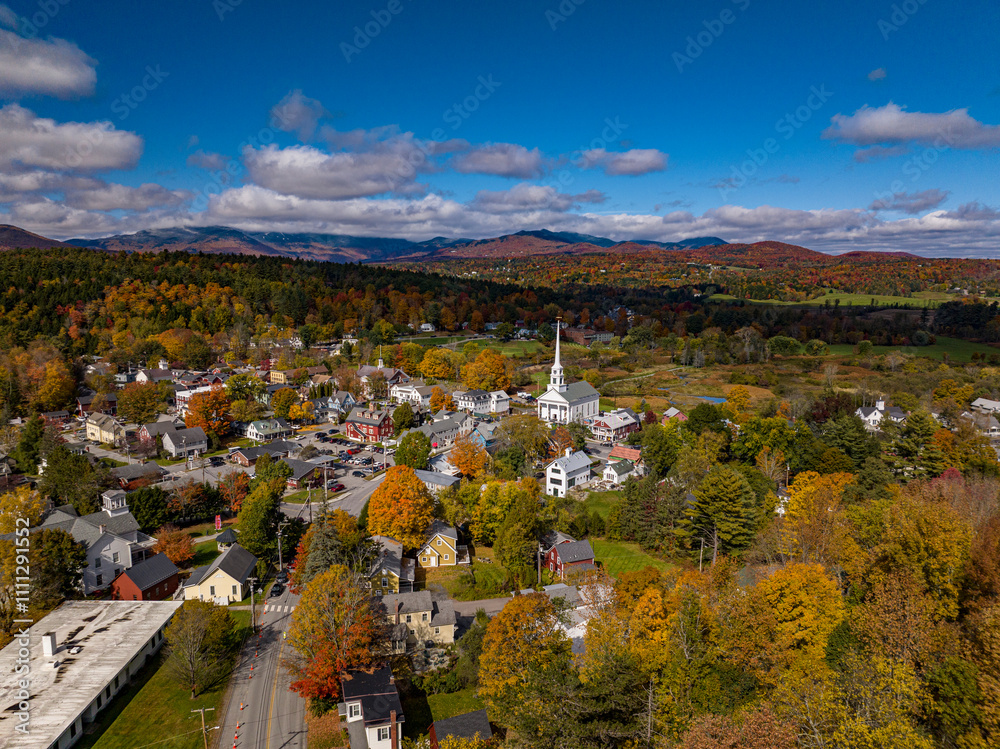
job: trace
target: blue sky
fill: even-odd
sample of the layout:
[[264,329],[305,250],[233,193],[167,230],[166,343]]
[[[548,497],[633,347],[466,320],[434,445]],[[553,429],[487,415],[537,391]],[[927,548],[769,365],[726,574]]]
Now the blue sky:
[[95,236],[163,226],[224,224],[243,228],[425,238],[440,235],[483,238],[521,229],[573,230],[620,239],[715,235],[731,241],[782,240],[824,250],[895,249],[937,254],[995,255],[1000,234],[1000,57],[995,50],[1000,8],[986,0],[804,3],[738,0],[680,3],[579,1],[482,3],[404,1],[271,3],[260,0],[192,0],[166,4],[37,0],[0,5],[0,220],[54,237]]

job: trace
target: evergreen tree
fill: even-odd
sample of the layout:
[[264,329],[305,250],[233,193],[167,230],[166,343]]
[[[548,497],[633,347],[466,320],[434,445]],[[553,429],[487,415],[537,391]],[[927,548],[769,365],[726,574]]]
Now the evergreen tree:
[[319,521],[311,539],[302,582],[307,583],[320,574],[327,571],[335,564],[341,563],[342,558],[341,551],[342,545],[334,525],[328,521],[324,512]]
[[12,455],[17,464],[18,469],[23,472],[32,474],[37,473],[41,447],[45,430],[45,421],[40,415],[36,415],[29,419],[21,433],[19,442]]
[[694,500],[688,505],[679,530],[691,548],[700,548],[701,544],[712,550],[713,565],[721,553],[737,552],[745,548],[752,540],[758,517],[755,495],[751,486],[741,472],[729,466],[719,466],[711,471],[694,493]]
[[270,558],[277,550],[276,534],[279,512],[279,504],[284,488],[284,479],[273,479],[269,482],[259,484],[244,500],[237,521],[240,545],[263,561]]
[[415,426],[415,416],[409,403],[403,403],[394,410],[392,415],[394,432],[396,436],[409,429]]

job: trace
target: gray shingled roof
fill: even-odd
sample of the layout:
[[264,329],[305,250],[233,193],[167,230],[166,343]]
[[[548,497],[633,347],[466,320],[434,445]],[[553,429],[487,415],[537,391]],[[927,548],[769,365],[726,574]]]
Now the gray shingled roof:
[[549,466],[558,465],[565,473],[571,473],[585,467],[589,467],[591,463],[591,457],[582,451],[577,451],[568,456],[563,456],[554,460]]
[[488,739],[492,737],[492,732],[488,719],[486,709],[467,713],[436,721],[433,724],[436,738],[439,742],[444,740],[447,736],[472,739],[478,734],[482,739]]
[[134,464],[112,468],[111,475],[116,478],[129,481],[145,477],[159,477],[167,474],[166,470],[154,462],[151,461],[144,464]]
[[594,557],[594,553],[588,540],[584,540],[560,544],[555,547],[556,554],[561,563],[565,564],[578,562],[593,561]]
[[401,616],[426,612],[430,612],[430,626],[440,626],[455,625],[457,621],[452,601],[448,599],[434,601],[430,591],[409,592],[397,594],[387,594],[382,597],[382,601],[390,618],[394,620],[396,609],[396,604],[399,603],[399,612]]
[[124,573],[140,590],[145,591],[178,573],[178,569],[170,559],[163,553],[159,553],[128,569]]
[[232,544],[237,543],[237,538],[235,530],[231,527],[228,527],[217,536],[215,540],[217,544]]
[[456,528],[439,519],[432,520],[425,537],[429,540],[438,534],[456,541],[457,542],[458,537]]
[[195,569],[185,584],[185,588],[194,585],[213,574],[218,568],[243,585],[257,563],[257,558],[238,544],[234,544],[227,549],[208,566]]

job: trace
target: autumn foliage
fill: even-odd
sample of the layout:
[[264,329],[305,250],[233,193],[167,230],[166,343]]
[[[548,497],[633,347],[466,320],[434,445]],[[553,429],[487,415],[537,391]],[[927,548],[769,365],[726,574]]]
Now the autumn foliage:
[[434,500],[424,484],[408,466],[395,466],[388,469],[384,479],[369,499],[368,527],[371,534],[388,536],[400,540],[406,549],[417,549],[424,543],[424,535],[433,518]]

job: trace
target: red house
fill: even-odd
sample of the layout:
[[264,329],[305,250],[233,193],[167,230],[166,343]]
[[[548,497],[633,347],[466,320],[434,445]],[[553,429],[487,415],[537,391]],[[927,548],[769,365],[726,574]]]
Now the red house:
[[165,554],[160,553],[122,572],[111,584],[112,596],[113,600],[165,600],[170,598],[179,586],[178,569]]
[[393,436],[394,427],[391,415],[386,411],[373,411],[359,405],[352,410],[346,422],[344,430],[345,436],[349,439],[360,442],[373,443],[388,439]]
[[594,569],[594,553],[588,540],[579,541],[566,540],[551,547],[545,554],[545,564],[552,573],[562,580],[574,569],[581,572]]

